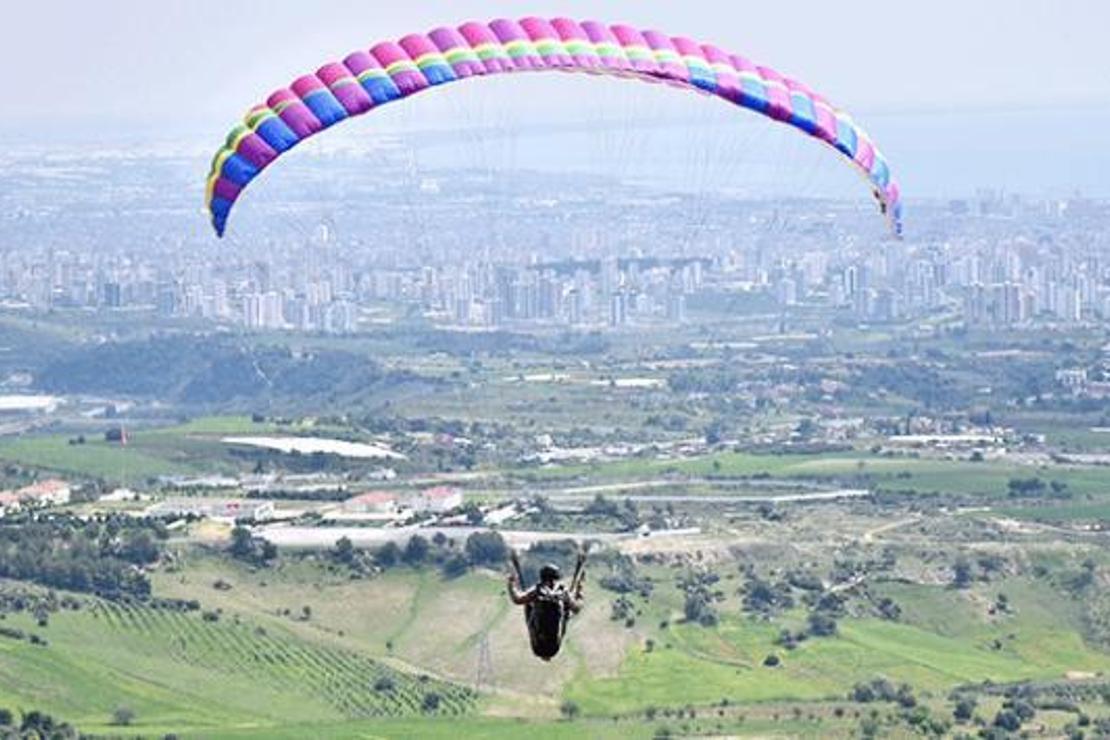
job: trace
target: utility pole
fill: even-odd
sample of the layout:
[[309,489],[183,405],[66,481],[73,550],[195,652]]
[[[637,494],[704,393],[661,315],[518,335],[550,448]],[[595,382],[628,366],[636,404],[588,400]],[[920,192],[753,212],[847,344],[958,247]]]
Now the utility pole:
[[489,644],[488,632],[483,632],[478,643],[478,653],[476,677],[474,687],[476,692],[480,694],[492,685],[493,677],[493,669]]

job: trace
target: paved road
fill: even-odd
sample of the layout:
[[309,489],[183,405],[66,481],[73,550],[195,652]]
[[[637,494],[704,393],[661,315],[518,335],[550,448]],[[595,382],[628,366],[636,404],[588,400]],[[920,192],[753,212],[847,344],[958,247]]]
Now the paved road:
[[[408,527],[386,528],[275,526],[258,529],[255,534],[280,547],[295,549],[320,549],[334,546],[339,539],[347,536],[356,547],[377,547],[389,542],[403,544],[415,534],[430,539],[440,532],[455,541],[465,540],[470,534],[489,530],[485,528],[467,527]],[[611,542],[635,536],[627,534],[608,534],[565,532],[549,532],[497,530],[511,547],[526,548],[539,542],[588,539],[605,542]]]
[[[857,489],[774,495],[723,495],[719,494],[703,495],[696,494],[622,495],[613,497],[622,501],[627,499],[637,503],[694,503],[715,504],[758,503],[800,503],[833,501],[865,498],[873,495],[869,490]],[[552,501],[560,502],[592,502],[595,497],[575,494],[561,495],[551,496]]]

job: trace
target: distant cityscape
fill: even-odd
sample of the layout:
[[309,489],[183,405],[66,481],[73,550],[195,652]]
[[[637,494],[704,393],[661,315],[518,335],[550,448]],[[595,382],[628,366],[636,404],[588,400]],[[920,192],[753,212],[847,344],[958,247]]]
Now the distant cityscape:
[[[644,186],[613,188],[603,178],[549,177],[545,187],[505,184],[456,170],[408,175],[401,164],[381,166],[370,176],[359,157],[335,166],[337,182],[322,182],[317,168],[303,164],[314,200],[293,213],[263,201],[249,226],[252,242],[214,249],[187,191],[166,194],[131,158],[87,155],[111,174],[118,202],[81,202],[82,158],[60,165],[37,165],[29,179],[0,188],[7,233],[0,242],[0,299],[7,310],[135,312],[167,319],[198,320],[251,330],[353,334],[403,316],[458,329],[573,327],[589,330],[696,322],[699,311],[739,297],[749,310],[767,313],[820,309],[866,322],[907,321],[941,312],[972,325],[1018,327],[1054,323],[1078,324],[1110,319],[1110,203],[1076,197],[1031,199],[988,190],[972,198],[912,203],[906,242],[885,239],[866,203],[821,200],[751,201],[710,193],[666,193]],[[131,219],[110,245],[89,235],[85,223],[103,219]],[[325,189],[352,192],[347,213],[326,202]],[[181,160],[155,158],[156,165],[182,178]],[[35,206],[68,198],[75,204],[71,211]],[[566,187],[566,196],[552,200],[551,191]]]

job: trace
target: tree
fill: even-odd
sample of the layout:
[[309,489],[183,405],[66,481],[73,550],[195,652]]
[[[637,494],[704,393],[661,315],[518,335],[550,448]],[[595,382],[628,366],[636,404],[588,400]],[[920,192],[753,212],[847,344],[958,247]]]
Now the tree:
[[560,709],[561,715],[566,719],[572,721],[578,717],[580,713],[580,707],[573,701],[567,700],[562,703]]
[[229,553],[234,557],[241,559],[250,559],[254,553],[253,537],[250,530],[243,526],[239,525],[232,530],[231,537],[231,544],[229,548]]
[[849,694],[849,698],[858,703],[870,703],[876,700],[874,689],[869,684],[857,683],[853,688],[852,692]]
[[262,540],[261,543],[259,556],[262,561],[267,563],[277,558],[278,554],[278,548],[274,543],[268,540]]
[[465,546],[466,555],[470,562],[477,566],[488,566],[499,567],[505,562],[509,554],[507,545],[499,532],[475,532],[467,538]]
[[56,721],[52,716],[37,710],[32,710],[22,714],[18,737],[33,738],[49,738],[53,740],[67,740],[78,736],[74,728],[63,722]]
[[1044,493],[1046,488],[1045,482],[1038,478],[1020,479],[1017,478],[1008,480],[1008,495],[1012,498],[1025,498],[1038,497]]
[[425,712],[429,713],[437,711],[441,704],[442,698],[437,692],[430,692],[425,694],[422,701],[422,707]]
[[137,565],[144,565],[152,563],[158,560],[160,553],[159,547],[149,532],[145,530],[129,530],[124,540],[120,554],[125,559]]
[[381,568],[389,568],[394,566],[401,560],[401,552],[399,547],[393,542],[388,542],[375,553],[375,561]]
[[466,573],[469,568],[469,562],[466,557],[456,553],[446,560],[443,566],[443,573],[446,578],[451,579],[460,577]]
[[472,503],[465,506],[464,510],[468,524],[472,526],[480,526],[484,521],[485,516],[480,507]]
[[913,693],[912,687],[908,684],[901,684],[898,689],[895,698],[899,705],[907,710],[917,705],[917,700]]
[[953,585],[959,589],[966,589],[971,585],[972,579],[972,566],[969,560],[962,556],[955,562],[953,569]]
[[10,727],[14,721],[14,716],[10,709],[0,708],[0,727]]
[[706,427],[704,434],[705,444],[711,447],[720,444],[723,440],[725,431],[723,422],[719,420],[715,420]]
[[837,624],[835,619],[827,613],[819,611],[815,611],[810,613],[808,617],[808,631],[812,636],[819,637],[825,637],[837,635]]
[[[85,521],[60,513],[41,518],[36,517],[13,523],[0,529],[0,577],[37,583],[46,587],[93,593],[107,599],[133,597],[141,600],[149,597],[150,589],[148,577],[137,569],[127,550],[127,544],[137,532],[148,531],[158,533],[158,527],[150,522],[113,517]],[[152,536],[148,541],[158,553],[158,541]]]
[[349,537],[344,536],[337,541],[331,552],[331,557],[336,561],[343,564],[349,565],[353,563],[356,555],[356,552],[353,543]]
[[419,535],[413,535],[409,540],[404,550],[403,557],[404,561],[411,566],[421,565],[427,557],[430,547],[428,540]]
[[971,720],[974,716],[977,705],[975,699],[970,697],[960,698],[955,707],[953,713],[954,718],[960,722],[966,722]]
[[127,726],[131,725],[135,718],[135,712],[128,706],[122,705],[115,708],[112,714],[112,724],[118,726]]
[[703,589],[695,589],[687,592],[684,605],[684,616],[688,622],[695,622],[704,627],[714,627],[718,621],[718,616],[708,596]]
[[994,726],[1010,732],[1017,732],[1021,727],[1021,719],[1014,711],[1007,709],[1003,709],[997,713],[993,723]]
[[796,427],[795,431],[802,439],[811,439],[818,430],[818,426],[814,420],[808,417],[802,419]]

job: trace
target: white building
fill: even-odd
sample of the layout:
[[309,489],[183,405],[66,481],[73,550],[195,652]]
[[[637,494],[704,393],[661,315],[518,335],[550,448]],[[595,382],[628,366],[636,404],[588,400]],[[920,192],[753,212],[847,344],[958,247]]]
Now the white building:
[[154,517],[182,517],[191,516],[231,522],[242,521],[266,521],[275,518],[275,507],[273,501],[232,499],[223,500],[193,498],[189,499],[173,499],[153,505],[145,511],[146,515]]
[[64,505],[70,503],[72,492],[71,486],[65,481],[58,479],[50,479],[26,486],[16,491],[15,494],[20,501],[41,505]]
[[416,511],[424,511],[438,513],[446,512],[462,506],[464,499],[462,491],[456,488],[441,486],[422,491],[412,499],[411,506]]
[[0,491],[0,519],[9,513],[13,513],[19,510],[20,506],[20,500],[18,496],[12,492],[8,491]]
[[1058,370],[1055,375],[1055,379],[1058,384],[1074,392],[1079,392],[1086,386],[1088,379],[1088,375],[1086,370],[1082,368],[1067,369]]
[[370,491],[351,498],[344,502],[343,509],[346,513],[359,514],[386,514],[395,513],[397,506],[397,499],[394,494],[383,491]]

